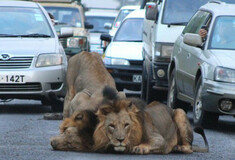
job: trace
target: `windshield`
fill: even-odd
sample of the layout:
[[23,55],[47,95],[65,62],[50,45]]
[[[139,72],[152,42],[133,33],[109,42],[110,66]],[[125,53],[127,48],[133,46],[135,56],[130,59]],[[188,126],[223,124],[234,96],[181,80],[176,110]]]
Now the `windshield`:
[[81,20],[81,16],[78,9],[77,8],[61,7],[54,7],[44,6],[45,9],[54,16],[56,23],[56,25],[65,25],[73,27],[83,27],[82,24]]
[[210,40],[209,47],[207,48],[214,49],[229,49],[234,50],[235,48],[235,16],[220,16],[222,17],[217,17],[213,28]]
[[53,34],[49,25],[45,17],[41,11],[41,10],[36,8],[32,8],[6,7],[0,7],[0,37],[12,37],[16,36],[35,37],[51,37]]
[[138,42],[142,42],[142,32],[143,24],[143,20],[142,18],[138,18],[134,19],[135,18],[131,19],[127,19],[124,21],[123,22],[117,32],[114,38],[114,41],[127,41]]
[[88,23],[93,25],[93,29],[88,30],[91,32],[99,32],[101,33],[106,32],[106,34],[109,30],[104,28],[104,24],[107,23],[108,23],[112,24],[115,18],[116,17],[104,17],[92,16],[88,16],[87,15],[86,20]]
[[[165,24],[172,24],[176,23],[188,22],[193,15],[200,7],[201,6],[205,4],[211,0],[166,0],[166,2],[164,10],[162,23]],[[233,0],[220,0],[228,3],[235,3],[235,1]]]
[[124,9],[120,11],[116,19],[115,20],[114,24],[114,28],[118,28],[120,25],[122,21],[129,13],[133,11],[133,9]]

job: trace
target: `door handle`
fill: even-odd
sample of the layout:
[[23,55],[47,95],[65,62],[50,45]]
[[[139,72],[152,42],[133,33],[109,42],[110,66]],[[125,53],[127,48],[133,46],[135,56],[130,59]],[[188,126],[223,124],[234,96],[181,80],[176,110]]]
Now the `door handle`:
[[190,53],[187,54],[187,59],[191,58],[190,57]]
[[179,48],[178,51],[178,53],[181,53],[181,50],[183,49]]

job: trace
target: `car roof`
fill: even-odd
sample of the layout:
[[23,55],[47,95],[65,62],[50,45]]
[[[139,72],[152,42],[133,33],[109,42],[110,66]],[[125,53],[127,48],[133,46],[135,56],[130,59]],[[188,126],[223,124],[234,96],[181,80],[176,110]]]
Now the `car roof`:
[[140,9],[140,6],[138,5],[128,5],[121,7],[120,10],[129,9],[135,9],[133,10],[137,9]]
[[125,18],[125,19],[134,18],[144,18],[145,16],[145,10],[143,9],[137,9],[127,15]]
[[84,15],[88,16],[92,16],[105,17],[113,17],[115,18],[117,16],[118,12],[118,10],[110,9],[90,9],[84,13],[86,14]]
[[231,4],[219,1],[211,1],[200,7],[200,10],[204,10],[209,11],[215,15],[215,16],[224,15],[235,15],[235,4]]
[[31,7],[35,8],[39,8],[40,7],[36,4],[38,3],[33,2],[19,1],[0,1],[0,6],[3,7],[3,6],[6,7],[10,6],[11,7],[26,7],[33,8]]

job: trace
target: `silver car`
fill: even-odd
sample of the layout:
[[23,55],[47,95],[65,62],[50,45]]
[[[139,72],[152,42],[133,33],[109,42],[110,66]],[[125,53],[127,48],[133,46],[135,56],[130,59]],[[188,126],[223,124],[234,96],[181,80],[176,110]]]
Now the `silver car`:
[[[216,124],[220,115],[235,115],[235,11],[235,5],[217,1],[211,1],[200,8],[191,19],[175,43],[168,70],[169,80],[168,105],[173,108],[183,108],[186,112],[188,108],[187,102],[193,106],[194,122],[197,125],[201,125],[205,127],[210,127]],[[198,33],[201,28],[207,29],[208,34],[203,40]]]
[[1,0],[0,5],[0,99],[4,100],[17,98],[18,99],[30,99],[41,100],[43,104],[51,104],[53,111],[60,110],[62,106],[58,98],[65,96],[65,76],[67,68],[67,60],[63,48],[60,43],[48,14],[40,4],[32,2],[14,1],[8,1],[2,2]]

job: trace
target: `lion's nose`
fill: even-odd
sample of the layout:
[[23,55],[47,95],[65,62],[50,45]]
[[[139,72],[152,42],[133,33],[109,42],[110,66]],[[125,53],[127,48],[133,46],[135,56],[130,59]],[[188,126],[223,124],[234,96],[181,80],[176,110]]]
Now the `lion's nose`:
[[122,136],[121,138],[117,138],[117,139],[120,143],[124,141],[124,138]]

